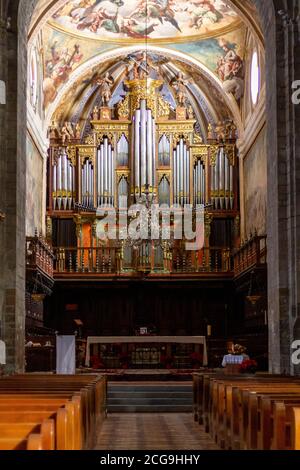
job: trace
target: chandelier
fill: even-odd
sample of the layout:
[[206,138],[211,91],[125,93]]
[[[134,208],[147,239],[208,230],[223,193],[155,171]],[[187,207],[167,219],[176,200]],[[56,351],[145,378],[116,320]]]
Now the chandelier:
[[153,265],[153,255],[156,250],[161,250],[165,254],[173,247],[174,241],[173,231],[170,228],[167,233],[160,221],[159,213],[154,212],[158,206],[156,204],[156,195],[147,184],[140,195],[136,197],[136,203],[140,213],[139,224],[139,232],[131,233],[129,229],[127,236],[122,242],[122,246],[130,247],[135,253],[136,265],[138,271],[145,273],[151,272]]

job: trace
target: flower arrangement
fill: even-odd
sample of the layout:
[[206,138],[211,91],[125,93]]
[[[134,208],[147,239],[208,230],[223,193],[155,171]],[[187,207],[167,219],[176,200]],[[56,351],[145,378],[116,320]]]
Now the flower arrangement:
[[193,367],[200,367],[200,366],[203,362],[203,357],[200,353],[194,352],[190,354],[190,359]]
[[258,365],[256,361],[254,360],[249,359],[242,362],[244,363],[241,364],[240,371],[242,373],[252,373],[254,374],[257,370]]
[[119,357],[120,364],[123,369],[127,369],[129,368],[129,364],[130,360],[129,355],[126,353],[121,353],[120,352]]
[[171,356],[167,356],[163,354],[161,356],[161,365],[163,368],[170,369],[173,367],[174,363],[174,358]]
[[90,359],[92,369],[102,369],[104,368],[104,364],[103,363],[102,358],[96,355],[92,355]]
[[228,352],[233,355],[242,355],[246,353],[246,348],[243,346],[239,344],[234,344],[236,345],[232,345],[232,350],[231,348]]

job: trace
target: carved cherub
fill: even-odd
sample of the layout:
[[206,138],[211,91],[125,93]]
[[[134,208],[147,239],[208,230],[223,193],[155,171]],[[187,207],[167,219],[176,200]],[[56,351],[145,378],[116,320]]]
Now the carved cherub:
[[92,114],[93,120],[96,121],[99,119],[99,110],[98,106],[94,106]]
[[99,78],[97,81],[98,85],[100,85],[100,91],[102,102],[102,106],[108,106],[110,100],[112,96],[112,88],[114,84],[114,80],[107,71],[104,77],[105,78]]
[[62,127],[60,133],[60,135],[62,140],[62,144],[65,144],[67,142],[71,139],[71,137],[69,133],[68,128],[66,124],[66,122]]
[[70,136],[70,138],[74,138],[74,133],[73,124],[70,122],[66,122],[65,124]]
[[178,72],[178,73],[177,77],[172,80],[170,84],[175,89],[176,93],[177,101],[179,106],[185,106],[187,98],[187,93],[186,88],[189,82],[184,76],[182,72]]
[[81,137],[81,128],[79,123],[76,123],[75,130],[75,137],[76,139],[80,139]]

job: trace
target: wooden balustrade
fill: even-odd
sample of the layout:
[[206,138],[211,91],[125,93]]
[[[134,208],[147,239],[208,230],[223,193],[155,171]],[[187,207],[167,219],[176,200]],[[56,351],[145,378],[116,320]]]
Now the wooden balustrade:
[[233,255],[233,261],[234,271],[235,277],[250,269],[256,266],[260,266],[266,264],[267,250],[267,237],[255,235],[245,242]]
[[36,234],[34,237],[26,237],[26,268],[33,270],[40,270],[44,274],[53,279],[53,270],[54,254],[52,249],[48,243],[41,237]]
[[142,250],[137,250],[130,248],[125,257],[123,249],[111,247],[72,247],[66,248],[62,247],[58,247],[53,249],[55,254],[54,273],[75,274],[109,274],[132,273],[141,271],[161,274],[208,273],[232,273],[232,268],[231,263],[230,250],[222,248],[203,248],[202,250],[194,252],[176,248],[167,252],[163,250],[158,261],[155,252],[158,248],[152,247],[147,254],[143,254]]

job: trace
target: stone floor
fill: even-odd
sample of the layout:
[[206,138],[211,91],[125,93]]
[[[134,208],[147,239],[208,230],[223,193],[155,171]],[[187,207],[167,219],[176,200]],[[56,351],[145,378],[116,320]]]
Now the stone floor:
[[101,429],[98,438],[98,443],[95,449],[98,450],[218,450],[218,448],[210,438],[197,423],[194,422],[192,414],[186,413],[175,414],[171,413],[164,414],[140,413],[133,414],[127,413],[119,414],[109,414],[107,419]]

